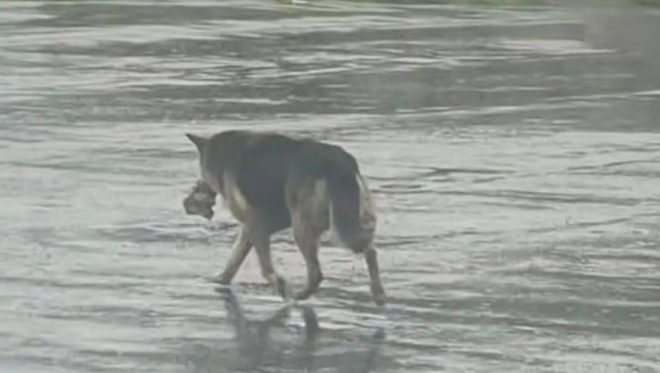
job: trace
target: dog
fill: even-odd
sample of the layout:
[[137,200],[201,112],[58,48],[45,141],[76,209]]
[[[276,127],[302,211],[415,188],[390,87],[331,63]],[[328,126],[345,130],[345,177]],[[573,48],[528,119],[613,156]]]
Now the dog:
[[288,228],[292,228],[294,239],[304,258],[307,270],[307,285],[293,297],[297,300],[305,300],[316,292],[323,278],[318,257],[319,241],[323,233],[333,228],[342,243],[354,252],[363,255],[368,269],[371,293],[376,304],[383,305],[386,297],[381,283],[376,250],[373,243],[377,220],[372,195],[354,157],[339,146],[304,138],[296,138],[282,134],[235,130],[229,130],[208,137],[187,133],[188,138],[198,150],[201,179],[184,203],[187,213],[205,216],[210,219],[216,194],[221,195],[225,205],[241,227],[233,245],[233,251],[223,271],[213,279],[224,286],[230,284],[250,250],[255,247],[262,275],[284,299],[288,298],[285,279],[273,267],[270,248],[270,235]]

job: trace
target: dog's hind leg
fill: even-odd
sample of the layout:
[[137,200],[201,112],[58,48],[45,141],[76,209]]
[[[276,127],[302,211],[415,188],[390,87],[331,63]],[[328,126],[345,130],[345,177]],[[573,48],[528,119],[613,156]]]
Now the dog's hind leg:
[[252,244],[248,238],[248,233],[245,227],[242,226],[234,242],[232,254],[227,263],[223,272],[214,279],[215,282],[226,285],[230,284],[232,280],[248,254],[252,248]]
[[304,258],[307,269],[307,284],[305,288],[296,294],[295,299],[300,300],[306,299],[311,295],[316,292],[323,278],[318,257],[318,248],[319,234],[313,230],[306,227],[304,223],[294,221],[294,234],[295,240]]
[[376,249],[371,245],[364,251],[364,255],[368,270],[370,279],[370,287],[373,297],[375,303],[379,305],[383,305],[385,303],[386,297],[381,281],[380,282],[379,268]]
[[319,238],[329,227],[329,200],[326,182],[322,180],[307,179],[291,187],[288,201],[290,210],[294,236],[296,243],[304,258],[307,270],[307,286],[294,296],[298,300],[303,300],[315,293],[323,279],[318,257]]

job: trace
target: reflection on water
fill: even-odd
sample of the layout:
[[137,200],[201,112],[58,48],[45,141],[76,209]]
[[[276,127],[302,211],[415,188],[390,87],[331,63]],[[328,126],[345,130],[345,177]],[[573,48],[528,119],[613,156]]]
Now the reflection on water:
[[[493,6],[421,2],[310,1],[293,3],[261,0],[183,2],[89,1],[12,1],[0,3],[0,369],[9,372],[232,372],[236,371],[403,372],[469,371],[474,372],[658,372],[660,305],[659,253],[660,97],[660,14],[654,9],[626,7]],[[356,155],[374,190],[380,215],[378,238],[382,275],[391,302],[382,310],[372,305],[362,262],[341,249],[325,244],[320,254],[326,278],[317,297],[304,305],[285,306],[262,281],[255,258],[249,257],[230,293],[219,294],[203,278],[218,272],[227,258],[236,227],[226,212],[219,211],[211,224],[184,214],[180,203],[197,176],[196,154],[183,132],[210,133],[231,128],[265,129],[308,135],[340,144]],[[285,233],[273,242],[276,265],[294,287],[304,284],[303,260]]]
[[[309,372],[333,371],[352,372],[373,372],[379,349],[384,339],[384,331],[379,329],[369,336],[364,337],[353,331],[325,331],[320,325],[313,306],[306,305],[295,307],[291,304],[283,306],[270,315],[254,320],[249,320],[233,292],[226,289],[217,289],[223,299],[228,321],[235,331],[233,342],[229,347],[216,341],[205,345],[197,343],[185,347],[182,355],[191,371],[197,372],[226,371],[258,371],[274,369]],[[297,311],[302,319],[302,326],[287,324],[293,311]]]

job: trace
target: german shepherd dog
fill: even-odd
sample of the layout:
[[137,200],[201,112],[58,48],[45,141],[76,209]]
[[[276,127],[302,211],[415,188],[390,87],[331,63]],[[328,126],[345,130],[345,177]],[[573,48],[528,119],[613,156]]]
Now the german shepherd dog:
[[375,211],[370,192],[354,157],[340,147],[308,139],[298,139],[280,134],[233,130],[218,133],[208,138],[191,134],[185,134],[198,149],[201,178],[192,194],[183,202],[187,212],[211,218],[215,194],[220,194],[233,217],[242,225],[233,246],[233,252],[224,270],[213,280],[219,283],[229,285],[252,247],[256,249],[262,274],[283,298],[287,299],[286,282],[273,266],[270,249],[270,236],[279,231],[292,227],[294,239],[304,258],[307,269],[307,286],[293,297],[301,301],[315,293],[323,279],[318,257],[319,240],[323,233],[333,227],[342,243],[353,251],[364,255],[370,279],[370,287],[375,303],[381,306],[385,301],[385,295],[379,276],[379,267],[373,241],[376,225]]

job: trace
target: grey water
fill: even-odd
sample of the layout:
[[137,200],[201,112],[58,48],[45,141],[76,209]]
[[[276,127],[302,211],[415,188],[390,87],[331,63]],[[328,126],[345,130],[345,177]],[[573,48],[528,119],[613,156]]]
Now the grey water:
[[[406,2],[229,0],[223,1],[0,1],[0,372],[660,372],[660,12],[652,8],[572,3],[562,6],[481,6],[439,1]],[[228,213],[218,208],[213,222],[185,215],[181,202],[197,178],[196,153],[183,132],[206,134],[234,128],[276,131],[339,143],[356,156],[375,194],[379,215],[377,244],[389,303],[382,309],[371,302],[363,260],[328,242],[320,252],[326,278],[317,297],[297,305],[286,305],[265,285],[251,253],[230,291],[216,288],[205,279],[219,272],[228,256],[236,226]],[[285,231],[274,242],[276,265],[294,287],[302,285],[305,275],[302,259]]]

